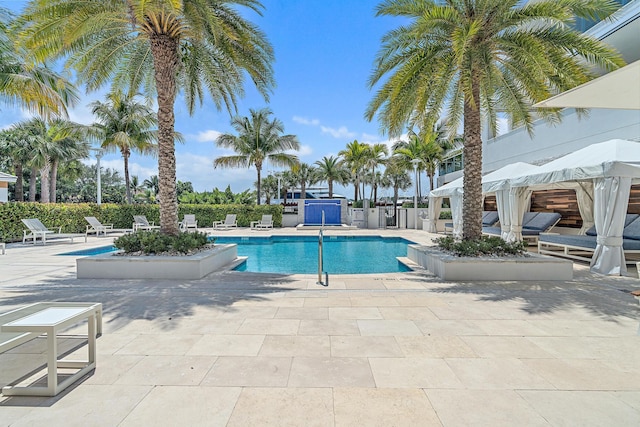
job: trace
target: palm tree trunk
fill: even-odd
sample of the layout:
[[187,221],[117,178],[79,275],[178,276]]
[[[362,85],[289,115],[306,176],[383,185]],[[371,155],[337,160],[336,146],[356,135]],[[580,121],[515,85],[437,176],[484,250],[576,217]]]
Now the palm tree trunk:
[[16,202],[24,202],[23,174],[23,166],[21,162],[16,162],[14,166],[15,171],[17,179],[15,185],[15,190],[14,194]]
[[302,180],[304,181],[301,181],[301,199],[306,199],[306,181]]
[[174,130],[175,122],[174,107],[177,90],[176,85],[176,76],[178,64],[177,40],[167,35],[153,35],[150,39],[151,49],[154,62],[155,80],[156,84],[158,108],[158,168],[160,207],[160,224],[162,233],[172,235],[179,235],[178,220],[178,208],[176,192],[176,167],[174,137]]
[[35,202],[36,200],[36,186],[37,174],[37,170],[35,167],[31,167],[30,173],[29,188],[29,202]]
[[465,97],[464,106],[464,140],[463,153],[465,164],[465,171],[463,181],[464,190],[463,201],[463,240],[469,240],[480,239],[482,232],[482,186],[481,182],[482,160],[481,119],[479,105],[480,100],[479,93],[479,79],[475,71],[472,80],[471,98]]
[[123,151],[122,156],[123,154],[124,164],[124,173],[126,193],[126,200],[128,204],[132,204],[132,198],[130,184],[129,170],[129,166],[128,161],[130,153]]
[[333,180],[331,179],[328,180],[329,194],[329,198],[333,198]]
[[59,159],[55,159],[52,164],[50,175],[50,194],[49,201],[52,203],[56,203],[57,181],[57,175],[59,163]]
[[257,179],[257,205],[260,205],[260,201],[261,185],[261,167],[257,164],[256,163]]
[[48,159],[40,170],[41,184],[41,194],[40,203],[50,203],[50,181],[51,163]]
[[429,177],[430,191],[434,189],[434,173],[431,173],[427,176]]

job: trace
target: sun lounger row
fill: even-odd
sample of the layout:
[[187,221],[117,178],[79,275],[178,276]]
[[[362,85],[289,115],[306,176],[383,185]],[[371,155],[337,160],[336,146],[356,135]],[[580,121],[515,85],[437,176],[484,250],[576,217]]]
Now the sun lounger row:
[[[482,227],[487,227],[495,225],[499,221],[499,217],[497,211],[483,211],[482,222]],[[445,229],[445,233],[449,233],[452,232],[454,226],[452,221],[444,224]]]
[[61,233],[61,227],[59,227],[57,231],[48,229],[39,219],[35,218],[29,219],[22,219],[23,224],[29,229],[23,231],[23,243],[25,243],[27,239],[32,239],[34,245],[39,237],[43,244],[46,244],[47,240],[68,239],[72,242],[74,238],[85,237],[85,243],[87,240],[86,233],[85,235],[77,233]]
[[[549,234],[540,235],[538,243],[538,253],[559,256],[567,258],[590,262],[593,254],[597,245],[597,235],[594,226],[586,232],[586,235],[571,235]],[[623,248],[627,264],[634,264],[638,259],[638,254],[640,254],[640,216],[636,214],[627,214],[625,220],[625,227],[623,231]]]
[[[560,221],[561,217],[560,213],[550,212],[526,212],[523,218],[522,233],[523,239],[531,244],[537,243],[540,234],[550,230]],[[483,227],[483,234],[487,235],[500,236],[502,232],[501,227]]]

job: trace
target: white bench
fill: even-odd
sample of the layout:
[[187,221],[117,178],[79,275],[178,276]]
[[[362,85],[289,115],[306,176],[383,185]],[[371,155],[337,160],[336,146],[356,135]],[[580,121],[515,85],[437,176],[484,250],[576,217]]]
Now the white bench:
[[[57,302],[46,302],[32,304],[0,315],[0,352],[6,351],[46,333],[47,339],[47,387],[26,387],[4,386],[1,393],[8,395],[54,396],[96,367],[96,336],[102,334],[102,303]],[[84,320],[88,320],[88,360],[76,361],[59,361],[57,351],[57,334],[71,326]],[[58,367],[79,369],[76,373],[66,378],[58,384]]]

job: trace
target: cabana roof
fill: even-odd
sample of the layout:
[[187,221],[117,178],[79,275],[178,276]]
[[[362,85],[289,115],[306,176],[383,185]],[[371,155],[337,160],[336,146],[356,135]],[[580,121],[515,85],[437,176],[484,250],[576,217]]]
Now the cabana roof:
[[17,177],[6,173],[0,172],[0,182],[12,182],[10,183],[16,182],[17,178]]

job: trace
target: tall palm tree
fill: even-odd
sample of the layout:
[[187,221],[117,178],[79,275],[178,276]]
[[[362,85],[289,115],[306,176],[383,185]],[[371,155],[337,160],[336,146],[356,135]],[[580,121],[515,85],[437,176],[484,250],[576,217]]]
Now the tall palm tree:
[[17,178],[15,185],[15,200],[19,202],[24,201],[23,174],[24,167],[28,165],[32,149],[30,145],[30,140],[24,136],[24,133],[14,127],[0,131],[0,155],[10,158]]
[[308,184],[310,186],[318,182],[319,178],[318,173],[316,169],[310,165],[306,163],[300,163],[293,166],[291,170],[296,180],[296,184],[300,184],[301,194],[301,199],[306,199],[306,190]]
[[384,176],[388,181],[394,192],[393,199],[393,205],[397,206],[399,194],[399,190],[405,190],[411,186],[411,178],[407,170],[406,165],[403,159],[396,155],[393,155],[387,162],[384,174]]
[[14,35],[10,33],[10,26],[15,17],[7,10],[0,7],[0,100],[7,104],[23,107],[43,118],[60,117],[67,115],[67,107],[73,105],[79,98],[77,89],[59,74],[45,66],[27,63],[26,52],[15,45],[14,40]]
[[[605,44],[588,35],[579,33],[571,28],[576,16],[599,20],[609,15],[618,7],[612,0],[543,0],[532,2],[522,2],[518,0],[450,0],[443,2],[432,0],[385,0],[377,6],[377,16],[397,16],[408,20],[407,24],[384,35],[369,84],[372,89],[387,75],[364,114],[370,121],[377,115],[383,130],[393,135],[399,135],[404,128],[434,124],[444,111],[450,122],[450,131],[454,133],[463,119],[464,139],[463,153],[465,161],[463,210],[463,238],[468,240],[481,237],[482,194],[481,183],[482,162],[481,113],[487,117],[493,130],[496,125],[496,110],[505,110],[515,125],[523,125],[531,132],[534,118],[532,104],[592,79],[593,64],[608,70],[624,65],[621,56]],[[550,118],[559,119],[558,111],[538,112]]]
[[[371,186],[370,199],[373,199],[374,194],[375,180],[375,176],[376,168],[380,165],[384,164],[385,160],[389,153],[388,148],[385,144],[381,143],[377,143],[369,146],[367,150],[365,166],[369,168],[371,172]],[[364,193],[364,185],[363,187],[363,195]]]
[[159,180],[157,175],[153,175],[143,181],[143,185],[148,189],[153,192],[154,197],[158,194],[159,190]]
[[22,17],[23,27],[20,34],[20,41],[37,59],[69,57],[66,65],[75,69],[79,80],[90,90],[95,90],[108,82],[136,93],[141,86],[149,97],[155,92],[158,109],[158,166],[160,186],[160,223],[162,233],[175,235],[179,233],[176,188],[175,131],[174,105],[177,94],[182,91],[189,111],[193,113],[197,102],[201,102],[208,91],[217,108],[226,107],[230,112],[235,109],[238,96],[242,96],[245,77],[249,77],[266,100],[273,83],[273,50],[266,37],[257,27],[245,19],[245,13],[237,10],[236,6],[246,7],[260,15],[263,5],[257,0],[219,0],[213,1],[191,0],[159,0],[97,1],[50,0],[30,2]]
[[56,201],[58,168],[62,162],[69,162],[88,157],[89,153],[89,146],[88,142],[84,141],[80,132],[77,132],[78,125],[72,122],[60,119],[56,119],[51,124],[49,131],[50,136],[57,147],[58,148],[50,153],[51,161],[51,166],[49,183],[50,187],[49,192],[49,202],[55,203]]
[[216,144],[221,147],[229,148],[236,152],[236,155],[222,156],[214,160],[214,168],[220,167],[224,168],[255,167],[257,174],[257,204],[260,204],[261,191],[260,187],[261,181],[261,173],[264,162],[268,160],[272,165],[280,167],[292,167],[298,163],[298,157],[285,151],[292,150],[298,150],[300,145],[296,135],[281,135],[284,131],[284,124],[277,118],[270,120],[272,113],[271,109],[266,108],[258,110],[250,109],[250,117],[235,116],[230,124],[239,135],[223,134],[216,139]]
[[324,156],[322,159],[315,162],[317,166],[319,180],[326,181],[328,185],[329,198],[333,198],[333,186],[334,182],[341,184],[347,182],[349,175],[349,173],[342,165],[339,158],[332,156]]
[[359,184],[360,184],[361,175],[366,164],[368,145],[355,140],[347,144],[346,148],[338,153],[342,158],[341,164],[345,166],[352,174],[354,182],[354,201],[358,201]]
[[[278,181],[276,177],[272,175],[267,175],[269,176],[264,177],[261,184],[261,188],[263,193],[265,197],[265,204],[271,204],[271,199],[277,194],[278,188]],[[257,182],[256,185],[257,188]]]
[[132,152],[155,155],[158,147],[156,143],[157,135],[156,129],[157,125],[157,117],[148,106],[138,101],[135,94],[125,94],[117,90],[107,94],[107,102],[96,101],[90,104],[93,114],[97,117],[97,122],[90,126],[89,130],[100,142],[102,148],[108,152],[119,150],[123,158],[124,164],[124,174],[127,203],[132,203],[129,168],[129,159]]
[[411,160],[420,160],[417,167],[418,177],[418,195],[421,199],[421,183],[420,174],[424,169],[429,179],[430,189],[434,189],[434,177],[437,166],[443,159],[444,149],[437,139],[437,134],[429,131],[421,132],[418,134],[413,131],[408,131],[408,141],[398,141],[393,146],[393,152],[403,160],[407,169],[412,169]]

